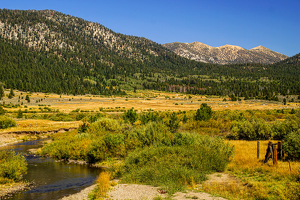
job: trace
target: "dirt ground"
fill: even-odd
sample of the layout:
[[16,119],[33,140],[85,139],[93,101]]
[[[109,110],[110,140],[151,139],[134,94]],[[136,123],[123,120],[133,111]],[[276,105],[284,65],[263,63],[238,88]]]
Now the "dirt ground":
[[[160,198],[162,199],[168,197],[160,188],[147,185],[127,184],[118,184],[113,186],[107,194],[107,197],[103,199],[112,200],[123,200],[127,199],[136,200],[151,200],[155,198]],[[199,199],[214,200],[226,200],[221,197],[217,197],[201,191],[202,185],[197,185],[193,190],[189,190],[185,192],[178,192],[173,195],[170,199],[177,200]],[[202,184],[230,184],[238,182],[236,178],[228,174],[224,173],[215,173],[208,176],[208,180]],[[71,195],[63,198],[62,200],[76,199],[87,199],[88,193],[94,189],[96,185],[93,185],[89,187],[76,194]]]

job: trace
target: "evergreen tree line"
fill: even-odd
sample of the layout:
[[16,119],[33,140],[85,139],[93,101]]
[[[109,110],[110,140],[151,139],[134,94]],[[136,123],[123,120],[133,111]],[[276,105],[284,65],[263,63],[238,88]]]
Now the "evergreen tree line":
[[[299,54],[286,60],[272,65],[251,64],[218,65],[193,61],[179,56],[158,44],[147,39],[143,38],[116,33],[97,23],[93,23],[54,11],[24,11],[1,9],[0,14],[0,20],[5,23],[0,36],[0,80],[6,88],[11,88],[25,91],[48,92],[72,94],[100,94],[109,95],[116,94],[121,95],[126,93],[119,88],[125,85],[130,85],[127,79],[139,79],[143,82],[140,88],[208,95],[234,95],[239,97],[252,98],[252,97],[276,101],[277,95],[300,95],[300,87],[299,78],[300,73],[299,66],[300,61]],[[15,34],[18,37],[10,37]]]

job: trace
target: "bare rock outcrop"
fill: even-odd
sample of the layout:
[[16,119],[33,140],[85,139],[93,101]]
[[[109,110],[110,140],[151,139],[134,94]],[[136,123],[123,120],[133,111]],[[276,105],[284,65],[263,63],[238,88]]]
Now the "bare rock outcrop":
[[212,47],[208,45],[204,44],[200,42],[186,43],[182,43],[177,42],[173,43],[169,43],[162,45],[179,55],[185,57],[189,59],[207,63],[222,64],[248,63],[254,63],[271,64],[288,58],[289,57],[274,51],[262,46],[260,46],[248,50],[238,46],[232,45],[226,45],[218,47]]

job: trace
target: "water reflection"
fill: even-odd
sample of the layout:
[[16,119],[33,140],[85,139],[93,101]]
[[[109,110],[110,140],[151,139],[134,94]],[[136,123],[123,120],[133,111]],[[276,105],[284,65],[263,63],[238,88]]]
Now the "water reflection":
[[[70,194],[73,194],[78,192],[86,187],[90,186],[95,180],[99,174],[101,170],[94,168],[89,168],[88,166],[84,165],[67,164],[60,162],[56,162],[51,158],[45,158],[30,155],[26,157],[28,164],[28,173],[24,175],[24,179],[30,181],[30,182],[34,181],[36,186],[32,189],[23,193],[17,194],[9,199],[58,199]],[[25,142],[0,148],[0,150],[13,150],[19,153],[27,154],[28,149],[36,148],[41,147],[41,143],[42,139],[37,141],[33,141]]]

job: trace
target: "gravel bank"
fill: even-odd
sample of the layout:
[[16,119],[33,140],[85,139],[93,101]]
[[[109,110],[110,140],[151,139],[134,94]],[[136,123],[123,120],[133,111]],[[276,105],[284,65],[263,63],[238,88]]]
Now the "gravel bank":
[[[119,184],[113,187],[112,187],[110,191],[108,192],[107,197],[105,200],[153,200],[153,198],[158,197],[164,198],[168,196],[165,194],[157,187],[150,186],[146,185],[128,184]],[[172,198],[174,200],[185,200],[196,199],[217,200],[226,200],[226,199],[219,197],[214,197],[209,194],[201,192],[194,192],[190,191],[185,193],[179,192],[174,194]],[[89,187],[76,194],[70,195],[61,199],[62,200],[77,200],[88,199],[88,194],[94,189],[96,185],[93,185]]]
[[[157,187],[150,186],[146,185],[128,184],[119,184],[115,186],[109,191],[107,200],[151,200],[156,197],[159,197],[163,198],[167,197],[167,194],[166,194]],[[180,192],[176,193],[172,196],[172,199],[177,200],[185,200],[196,199],[217,200],[226,200],[226,199],[219,197],[214,197],[209,194],[201,192],[192,192],[191,191],[184,193]]]
[[64,197],[60,200],[81,200],[85,199],[87,200],[88,198],[88,194],[92,192],[91,191],[96,187],[96,184],[95,184],[93,185],[92,185],[82,190],[78,193]]
[[23,191],[24,190],[28,189],[31,185],[32,184],[25,183],[19,182],[21,183],[14,183],[7,185],[0,185],[0,199],[5,199],[9,198],[12,194]]

